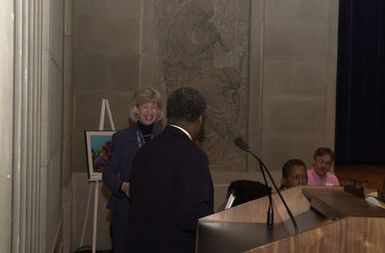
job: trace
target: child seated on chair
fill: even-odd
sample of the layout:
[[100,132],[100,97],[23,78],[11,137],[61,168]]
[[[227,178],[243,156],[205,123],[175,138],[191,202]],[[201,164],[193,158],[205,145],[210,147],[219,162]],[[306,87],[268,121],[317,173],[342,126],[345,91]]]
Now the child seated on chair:
[[307,185],[308,180],[307,175],[307,169],[305,164],[302,160],[298,159],[291,159],[287,161],[283,164],[282,171],[282,176],[281,185],[279,189],[281,191],[300,185]]

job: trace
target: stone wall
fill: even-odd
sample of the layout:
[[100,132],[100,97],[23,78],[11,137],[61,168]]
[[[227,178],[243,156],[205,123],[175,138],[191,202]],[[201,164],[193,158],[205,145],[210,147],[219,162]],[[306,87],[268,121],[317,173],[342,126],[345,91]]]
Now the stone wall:
[[82,130],[95,128],[98,124],[101,98],[109,97],[117,128],[126,127],[128,111],[127,105],[133,91],[139,86],[149,85],[157,87],[165,95],[177,87],[187,85],[198,87],[209,99],[206,150],[209,155],[212,171],[253,171],[253,162],[247,163],[246,156],[231,144],[235,136],[243,136],[263,159],[276,170],[289,158],[298,157],[309,163],[314,149],[321,145],[334,147],[334,122],[338,5],[338,1],[238,1],[220,0],[212,1],[202,0],[193,2],[160,0],[144,1],[97,1],[79,0],[74,2],[73,82],[74,86],[74,139],[75,169],[81,171],[85,165]]
[[246,161],[244,156],[232,143],[235,136],[242,136],[273,170],[278,170],[285,161],[294,157],[302,159],[310,166],[312,154],[317,146],[334,146],[334,130],[338,4],[337,0],[321,1],[233,1],[219,0],[181,1],[154,0],[146,2],[143,19],[141,82],[156,85],[166,94],[175,87],[189,85],[199,88],[209,99],[208,109],[207,140],[204,146],[210,158],[211,171],[255,171],[255,161]]
[[[261,179],[257,163],[232,144],[234,137],[242,136],[272,171],[275,180],[279,185],[281,165],[288,159],[296,157],[304,160],[309,166],[314,149],[319,146],[334,146],[334,134],[338,0],[248,0],[197,0],[192,3],[188,0],[177,1],[167,0],[74,0],[73,5],[73,135],[73,165],[75,172],[84,173],[87,169],[84,141],[84,130],[98,129],[101,98],[109,98],[116,128],[124,128],[127,124],[129,99],[137,87],[149,85],[158,88],[164,96],[177,87],[187,85],[198,87],[208,98],[208,124],[206,129],[208,136],[205,149],[209,155],[215,186],[216,209],[224,198],[227,186],[231,181],[240,178]],[[79,195],[76,200],[80,203],[88,197]],[[76,213],[84,212],[80,205]],[[107,222],[104,215],[99,222]],[[108,231],[97,231],[108,236]]]
[[[99,130],[100,112],[103,98],[107,98],[110,104],[115,128],[120,129],[128,126],[129,102],[134,92],[139,86],[140,49],[141,33],[142,5],[144,1],[136,0],[72,0],[72,25],[71,34],[72,40],[71,55],[72,59],[71,63],[72,75],[71,83],[68,87],[68,92],[71,93],[72,103],[71,136],[72,140],[72,167],[74,172],[71,179],[71,189],[68,189],[68,200],[69,204],[65,206],[65,212],[71,222],[70,232],[66,233],[72,237],[64,243],[72,251],[82,246],[92,244],[92,233],[94,196],[92,191],[94,187],[94,183],[87,181],[87,163],[85,141],[85,130]],[[110,233],[109,228],[110,219],[106,204],[110,193],[103,185],[97,189],[104,193],[99,194],[98,203],[97,240],[96,246],[97,250],[111,249]],[[112,129],[106,114],[104,130]]]
[[336,82],[337,36],[338,14],[338,1],[334,0],[323,1],[307,0],[300,0],[296,1],[265,1],[264,16],[263,76],[261,84],[262,96],[261,135],[262,141],[261,145],[262,157],[277,169],[287,160],[294,157],[302,158],[309,167],[312,156],[315,149],[320,146],[334,147],[335,104]]
[[[139,83],[140,41],[141,1],[115,0],[73,0],[73,15],[72,32],[73,36],[72,57],[73,124],[73,165],[75,171],[87,171],[87,165],[85,153],[84,130],[98,130],[102,98],[108,98],[110,103],[116,129],[127,127],[129,110],[128,104]],[[105,131],[111,129],[106,117]]]

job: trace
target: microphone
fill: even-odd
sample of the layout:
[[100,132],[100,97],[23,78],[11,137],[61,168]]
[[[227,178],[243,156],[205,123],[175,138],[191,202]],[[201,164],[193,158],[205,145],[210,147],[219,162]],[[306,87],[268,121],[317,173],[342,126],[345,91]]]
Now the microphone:
[[237,137],[234,142],[237,147],[247,152],[250,152],[250,149],[247,144],[241,137]]
[[[280,198],[285,207],[286,210],[292,222],[294,227],[295,233],[299,232],[298,226],[294,217],[286,202],[283,197],[278,188],[270,172],[265,165],[261,159],[255,154],[251,151],[247,143],[240,137],[240,136],[235,139],[234,144],[239,148],[252,155],[258,162],[265,182],[265,184],[268,188],[267,178],[266,180],[265,171],[269,177],[269,178]],[[267,213],[267,226],[270,230],[272,228],[274,223],[273,218],[274,217],[273,212],[272,205],[271,190],[269,196],[268,194],[269,200],[269,207]]]
[[[268,229],[272,229],[274,225],[274,211],[272,206],[271,189],[268,193],[269,203],[267,214],[267,227]],[[247,144],[241,137],[237,137],[234,142],[236,146],[245,151],[252,154]],[[263,167],[262,162],[259,158],[257,158],[263,177],[266,188],[267,189],[269,189],[268,183],[266,177]]]

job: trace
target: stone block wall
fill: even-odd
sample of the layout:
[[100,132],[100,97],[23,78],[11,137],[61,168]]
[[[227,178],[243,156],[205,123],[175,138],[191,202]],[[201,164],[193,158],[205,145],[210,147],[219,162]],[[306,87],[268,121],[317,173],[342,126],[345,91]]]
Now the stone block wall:
[[[107,97],[110,102],[116,129],[127,127],[128,103],[133,93],[138,87],[149,85],[156,87],[165,95],[175,87],[187,84],[198,87],[210,98],[214,141],[205,147],[209,155],[215,184],[215,198],[216,208],[222,202],[228,185],[231,181],[240,178],[261,179],[256,162],[231,144],[234,137],[243,136],[250,146],[264,161],[271,170],[275,180],[279,185],[281,165],[287,160],[294,157],[302,159],[310,166],[313,150],[320,145],[334,147],[334,137],[338,4],[338,0],[238,0],[206,0],[192,1],[146,0],[73,0],[72,38],[72,104],[73,108],[72,127],[72,155],[73,169],[80,174],[87,170],[84,139],[84,130],[96,130],[99,122],[101,99]],[[186,31],[183,21],[190,22],[200,15],[206,15],[205,26],[198,29],[212,32],[196,34],[197,42],[182,33]],[[214,38],[199,59],[194,54],[187,56],[205,39],[209,41]],[[182,45],[186,47],[183,55],[170,49],[173,45],[175,49]],[[78,197],[78,201],[85,201],[84,190]],[[97,230],[108,237],[109,231]],[[75,213],[83,213],[79,208]],[[74,231],[79,229],[75,223]]]
[[261,85],[262,94],[261,137],[261,155],[274,168],[278,169],[287,160],[294,157],[302,159],[311,167],[312,153],[318,146],[325,146],[334,147],[335,102],[336,77],[337,45],[338,1],[300,1],[265,1],[264,25],[263,70],[263,77]]

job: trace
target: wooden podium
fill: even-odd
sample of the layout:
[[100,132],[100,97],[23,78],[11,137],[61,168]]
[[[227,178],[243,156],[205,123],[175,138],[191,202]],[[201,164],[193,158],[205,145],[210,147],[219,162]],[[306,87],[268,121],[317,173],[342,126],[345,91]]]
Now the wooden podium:
[[295,233],[292,223],[281,201],[276,193],[272,195],[275,225],[272,230],[267,229],[266,224],[268,197],[261,198],[223,211],[200,219],[198,223],[197,241],[196,253],[218,252],[225,253],[238,253],[242,252],[253,253],[324,253],[376,253],[385,252],[385,209],[369,205],[366,201],[346,192],[340,187],[317,187],[305,186],[290,189],[282,193],[297,222],[299,229],[299,233]]

